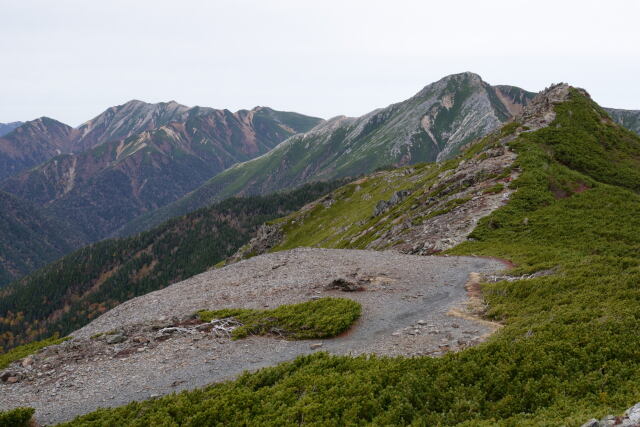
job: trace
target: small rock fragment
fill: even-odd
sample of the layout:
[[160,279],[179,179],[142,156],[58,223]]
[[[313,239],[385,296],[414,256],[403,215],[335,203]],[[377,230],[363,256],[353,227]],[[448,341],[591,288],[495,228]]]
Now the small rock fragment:
[[10,377],[15,377],[13,376],[17,375],[10,371],[6,371],[1,374],[0,375],[0,381],[5,382],[7,382]]
[[113,334],[115,335],[111,335],[106,339],[106,343],[109,344],[115,344],[124,342],[127,338],[122,334]]
[[21,366],[26,368],[27,367],[31,366],[33,363],[34,362],[32,357],[30,356],[25,358],[24,358],[21,363]]
[[314,344],[310,344],[310,349],[317,349],[322,347],[323,345],[323,343],[312,343]]
[[344,292],[348,292],[363,291],[364,287],[360,283],[356,283],[345,278],[341,278],[333,279],[326,287],[327,290],[339,290]]

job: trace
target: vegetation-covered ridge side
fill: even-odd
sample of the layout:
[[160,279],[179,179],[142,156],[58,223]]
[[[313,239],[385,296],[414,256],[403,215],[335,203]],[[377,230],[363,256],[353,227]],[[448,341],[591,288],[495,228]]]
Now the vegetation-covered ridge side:
[[359,303],[350,299],[338,298],[321,298],[321,299],[295,304],[280,306],[274,309],[265,310],[245,309],[201,310],[197,314],[201,321],[209,322],[215,319],[231,319],[241,324],[230,333],[233,339],[243,338],[252,335],[262,335],[271,334],[294,340],[322,338],[327,338],[335,336],[347,330],[359,317],[361,313],[361,307]]
[[0,427],[29,427],[34,425],[31,421],[33,415],[35,411],[33,408],[17,408],[7,411],[0,411]]
[[[480,221],[471,240],[449,251],[453,254],[475,254],[509,258],[518,264],[520,271],[536,271],[554,267],[556,274],[524,280],[483,285],[485,296],[490,305],[489,317],[500,320],[506,325],[483,345],[437,359],[415,358],[341,357],[316,354],[246,375],[232,382],[113,409],[104,409],[76,419],[68,425],[82,426],[107,424],[132,425],[175,423],[182,425],[262,425],[329,424],[504,426],[580,425],[587,419],[621,411],[640,400],[640,334],[640,265],[640,196],[632,189],[638,184],[614,173],[621,163],[636,161],[640,139],[612,123],[597,105],[579,92],[572,89],[569,100],[556,107],[557,117],[549,127],[519,134],[511,144],[518,155],[517,164],[522,174],[510,185],[518,189],[506,205]],[[596,174],[584,167],[590,162],[597,162],[604,168]],[[562,148],[571,147],[577,164],[562,155]],[[586,138],[601,148],[594,152]]]
[[108,240],[81,249],[0,290],[0,350],[56,334],[65,335],[86,324],[107,310],[128,299],[159,289],[207,270],[236,251],[239,247],[248,241],[260,224],[268,220],[289,214],[348,181],[341,180],[332,182],[308,184],[294,191],[258,197],[233,198],[167,222],[151,230],[129,238]]
[[0,190],[0,288],[21,277],[72,251],[86,242],[86,238],[72,226],[67,223],[55,219],[47,215],[34,205]]
[[451,248],[465,239],[480,218],[503,205],[513,191],[507,185],[520,173],[513,165],[516,154],[505,147],[506,141],[514,138],[513,132],[526,130],[519,123],[513,122],[474,145],[461,156],[443,163],[424,163],[389,171],[382,171],[360,179],[338,189],[288,216],[271,221],[252,240],[229,259],[228,263],[269,251],[285,250],[303,246],[350,249],[394,249],[404,253],[430,254]]

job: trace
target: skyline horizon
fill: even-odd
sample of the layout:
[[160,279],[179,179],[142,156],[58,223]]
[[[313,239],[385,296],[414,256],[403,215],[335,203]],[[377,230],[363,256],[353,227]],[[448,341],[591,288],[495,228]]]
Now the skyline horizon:
[[635,17],[640,14],[640,2],[613,0],[604,9],[598,1],[495,0],[479,3],[467,0],[446,3],[411,0],[390,4],[382,0],[327,0],[320,2],[237,0],[186,0],[180,3],[150,0],[97,2],[24,0],[20,2],[3,2],[3,24],[0,28],[0,47],[4,67],[0,67],[0,122],[26,121],[43,115],[76,126],[110,107],[134,98],[153,103],[174,99],[185,105],[198,105],[235,111],[259,105],[326,118],[342,115],[356,117],[414,95],[416,90],[447,75],[469,70],[478,74],[491,84],[507,84],[536,92],[559,80],[586,89],[599,104],[612,108],[640,110],[640,86],[636,83],[640,70],[640,47]]
[[[258,108],[270,108],[278,111],[293,112],[326,120],[330,120],[337,117],[359,117],[371,112],[405,100],[415,95],[431,84],[454,75],[469,73],[479,76],[484,82],[494,86],[506,85],[507,86],[515,86],[527,91],[535,93],[539,93],[549,86],[560,83],[566,83],[572,86],[584,89],[593,97],[589,89],[571,84],[571,82],[552,82],[543,87],[538,90],[534,90],[506,83],[492,83],[487,81],[481,74],[471,71],[463,71],[461,72],[449,74],[437,80],[427,83],[408,97],[399,100],[393,101],[385,105],[373,106],[368,110],[359,115],[336,114],[331,116],[323,116],[311,114],[304,111],[300,111],[289,108],[276,108],[271,105],[261,104],[255,105],[251,107],[237,108],[231,108],[200,104],[192,104],[184,103],[174,97],[174,98],[166,100],[151,101],[135,97],[131,98],[126,101],[103,107],[99,112],[84,120],[76,124],[72,124],[53,116],[44,114],[39,116],[27,119],[9,120],[0,120],[0,123],[9,124],[19,122],[24,123],[42,118],[49,118],[65,124],[74,128],[79,127],[88,122],[94,119],[111,108],[125,105],[132,102],[142,102],[146,104],[176,103],[189,108],[201,107],[219,110],[227,110],[235,113],[243,110],[248,111]],[[636,108],[622,108],[617,106],[605,105],[594,99],[597,103],[605,108],[632,111],[636,111],[640,110],[640,105]]]

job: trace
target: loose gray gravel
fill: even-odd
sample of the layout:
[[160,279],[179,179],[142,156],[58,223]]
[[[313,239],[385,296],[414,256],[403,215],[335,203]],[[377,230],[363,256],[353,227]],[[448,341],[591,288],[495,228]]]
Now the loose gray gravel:
[[[494,273],[506,267],[498,261],[473,257],[432,257],[404,255],[393,252],[313,249],[304,248],[259,256],[216,270],[212,270],[166,288],[125,302],[74,333],[73,340],[47,349],[22,365],[17,363],[9,368],[20,374],[21,380],[16,384],[0,383],[0,411],[24,405],[36,408],[36,421],[45,424],[58,423],[102,407],[111,407],[234,378],[246,370],[255,370],[317,351],[354,355],[366,353],[395,356],[436,356],[480,343],[493,329],[486,323],[447,314],[451,309],[463,307],[467,299],[465,284],[471,272],[483,274]],[[157,339],[159,327],[173,325],[200,309],[214,309],[235,307],[264,308],[305,301],[326,296],[350,298],[362,304],[362,316],[347,333],[332,339],[308,341],[288,341],[275,337],[251,337],[236,341],[193,330]],[[363,291],[352,292],[326,289],[338,277],[363,284]],[[123,342],[108,345],[106,336],[90,338],[98,334],[115,330],[124,333]]]

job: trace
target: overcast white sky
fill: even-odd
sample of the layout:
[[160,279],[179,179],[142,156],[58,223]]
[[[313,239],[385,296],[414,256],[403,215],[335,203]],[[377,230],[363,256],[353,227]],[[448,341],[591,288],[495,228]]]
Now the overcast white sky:
[[339,114],[356,115],[408,98],[427,84],[453,72],[474,71],[491,84],[513,84],[535,92],[554,82],[564,81],[586,88],[595,100],[605,106],[640,110],[640,0],[577,1],[517,0],[454,1],[300,0],[116,0],[100,1],[74,0],[0,0],[0,122],[27,120],[45,115],[75,126],[112,106],[134,99],[152,102],[174,100],[190,106],[201,105],[234,110],[262,105],[328,118]]

